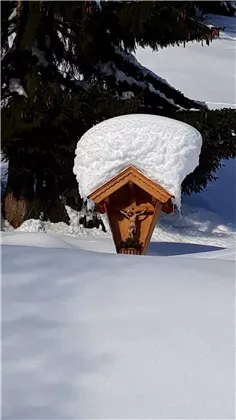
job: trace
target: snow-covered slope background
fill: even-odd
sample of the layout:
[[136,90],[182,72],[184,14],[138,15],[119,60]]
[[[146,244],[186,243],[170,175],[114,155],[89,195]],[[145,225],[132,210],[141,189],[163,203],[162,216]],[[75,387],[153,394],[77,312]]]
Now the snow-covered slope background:
[[166,80],[177,89],[181,90],[187,97],[204,102],[212,109],[225,107],[236,108],[235,88],[236,78],[236,68],[235,45],[236,30],[235,17],[225,17],[212,15],[208,15],[206,23],[225,28],[225,31],[220,33],[220,38],[215,40],[207,47],[195,42],[186,44],[186,46],[162,48],[158,52],[154,52],[149,48],[138,48],[136,56],[139,62]]
[[[71,226],[29,220],[15,231],[6,226],[2,236],[2,419],[95,419],[122,418],[235,419],[235,356],[234,352],[235,324],[235,260],[236,196],[234,190],[236,178],[236,161],[230,160],[217,174],[219,178],[203,192],[183,199],[182,214],[162,215],[156,228],[146,257],[113,255],[114,249],[110,234],[97,230],[86,230],[78,225],[78,214],[69,209]],[[153,53],[149,49],[136,51],[138,60],[190,97],[207,102],[210,107],[235,107],[235,18],[219,18],[226,31],[208,47],[193,43],[184,47],[172,47]]]

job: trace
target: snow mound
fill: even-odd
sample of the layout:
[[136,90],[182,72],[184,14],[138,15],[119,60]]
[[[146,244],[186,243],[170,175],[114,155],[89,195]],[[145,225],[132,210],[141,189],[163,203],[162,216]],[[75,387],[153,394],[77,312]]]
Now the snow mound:
[[175,197],[175,203],[179,208],[181,203],[181,184],[185,177],[195,169],[199,162],[199,155],[201,150],[202,140],[201,134],[194,128],[182,122],[165,117],[145,114],[132,114],[112,118],[102,122],[93,127],[82,136],[77,145],[75,162],[73,170],[79,185],[79,193],[84,199],[97,188],[128,166],[133,165],[145,175],[162,186]]
[[54,245],[46,234],[22,233],[22,245],[31,238],[38,241],[39,237],[47,238],[48,245],[39,247],[2,246],[2,381],[4,390],[2,402],[2,419],[29,419],[186,419],[233,419],[235,410],[235,377],[234,372],[235,350],[235,287],[234,282],[235,266],[233,261],[221,259],[185,257],[143,257],[99,254],[71,248],[57,250],[62,244]]

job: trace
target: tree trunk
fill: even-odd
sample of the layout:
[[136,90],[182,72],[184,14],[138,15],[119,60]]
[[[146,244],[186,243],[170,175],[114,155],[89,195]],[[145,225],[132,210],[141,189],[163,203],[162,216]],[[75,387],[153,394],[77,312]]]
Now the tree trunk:
[[54,223],[63,222],[69,225],[69,218],[64,205],[60,199],[58,198],[48,203],[47,210],[48,220],[49,220]]
[[34,208],[34,204],[33,200],[34,196],[34,184],[32,174],[28,171],[23,171],[14,167],[10,160],[8,168],[8,177],[6,189],[4,194],[3,203],[3,215],[4,219],[8,220],[13,227],[17,228],[26,220],[33,216]]
[[45,179],[37,182],[36,194],[39,201],[40,212],[42,215],[42,219],[46,221],[50,221],[54,223],[63,222],[69,224],[69,218],[67,213],[65,207],[64,203],[59,199],[59,193],[54,175],[48,174]]

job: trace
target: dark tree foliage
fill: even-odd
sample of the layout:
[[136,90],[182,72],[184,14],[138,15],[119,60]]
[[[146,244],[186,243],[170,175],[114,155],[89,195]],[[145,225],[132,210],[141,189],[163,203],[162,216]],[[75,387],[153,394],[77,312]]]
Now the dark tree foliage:
[[[193,126],[201,132],[203,139],[203,143],[200,158],[199,166],[192,173],[187,176],[182,185],[183,192],[189,194],[202,191],[207,185],[210,182],[217,179],[215,175],[216,170],[223,166],[223,161],[232,158],[236,158],[236,110],[232,109],[223,109],[219,110],[208,110],[199,112],[193,111],[180,112],[176,114],[176,118]],[[232,188],[235,181],[232,178]]]
[[236,7],[236,3],[233,1],[202,1],[198,2],[195,2],[196,6],[201,10],[202,14],[213,14],[227,16],[233,16],[235,13]]

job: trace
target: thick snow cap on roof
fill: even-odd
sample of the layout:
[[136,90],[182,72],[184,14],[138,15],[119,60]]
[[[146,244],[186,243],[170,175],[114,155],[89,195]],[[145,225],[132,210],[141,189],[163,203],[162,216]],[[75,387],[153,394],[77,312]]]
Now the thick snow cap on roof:
[[75,161],[73,170],[79,185],[79,191],[82,198],[86,198],[96,189],[130,165],[133,165],[145,175],[163,187],[174,196],[176,205],[180,208],[181,200],[181,184],[185,177],[195,169],[198,164],[202,143],[202,136],[196,129],[189,125],[179,121],[165,117],[145,114],[131,114],[112,118],[104,121],[94,126],[83,135],[77,144]]

